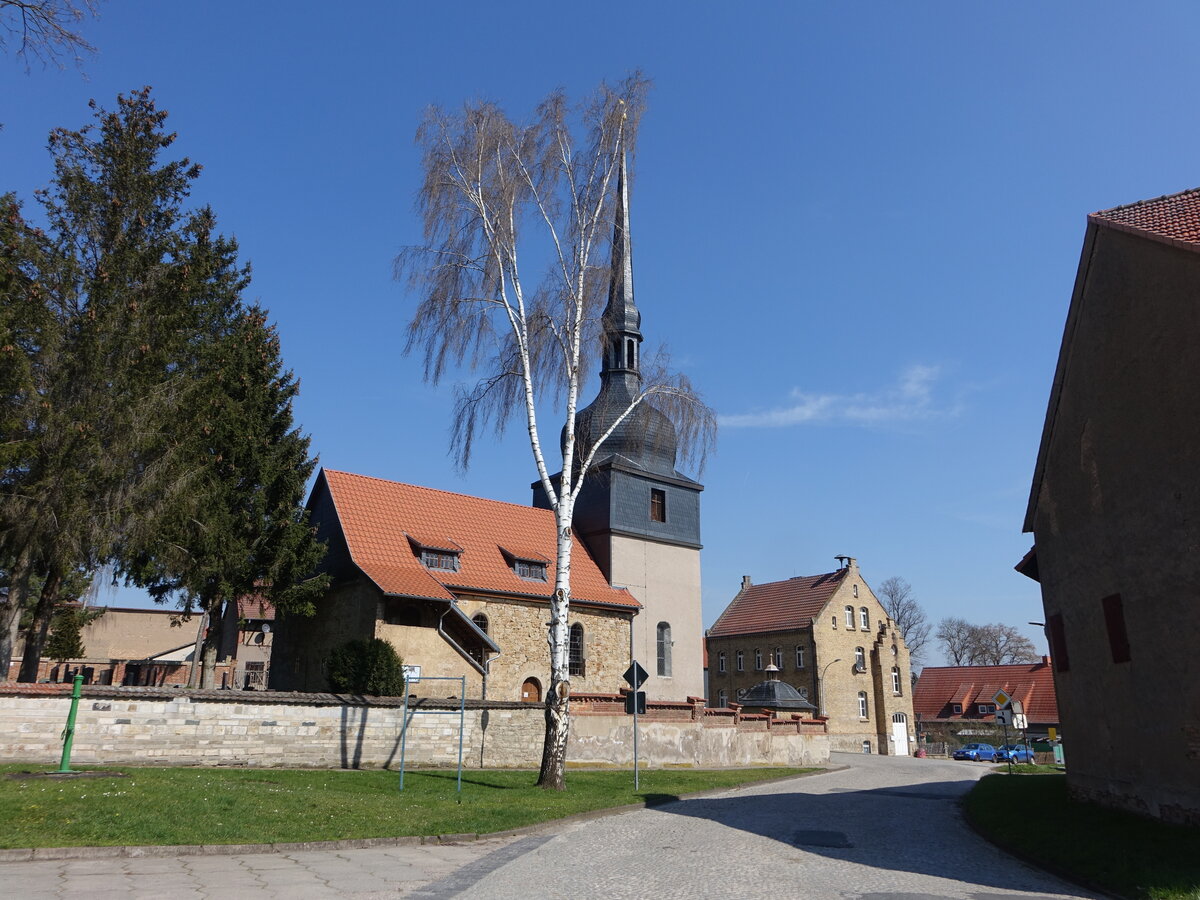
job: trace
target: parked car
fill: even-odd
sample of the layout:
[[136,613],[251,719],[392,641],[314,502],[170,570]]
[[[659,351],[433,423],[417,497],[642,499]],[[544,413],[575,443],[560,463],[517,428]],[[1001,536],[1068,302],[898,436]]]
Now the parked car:
[[977,761],[984,760],[991,761],[995,759],[996,750],[992,745],[985,743],[969,743],[954,751],[953,756],[954,760],[968,760]]
[[996,749],[994,759],[999,762],[1010,760],[1014,763],[1033,763],[1033,751],[1029,746],[1021,744],[1006,744]]

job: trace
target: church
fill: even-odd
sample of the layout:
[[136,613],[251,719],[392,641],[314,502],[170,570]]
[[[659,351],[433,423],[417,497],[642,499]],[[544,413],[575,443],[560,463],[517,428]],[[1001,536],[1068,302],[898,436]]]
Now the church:
[[[331,651],[352,639],[380,638],[394,645],[405,664],[424,677],[465,676],[467,698],[539,702],[550,680],[547,628],[556,554],[554,517],[540,482],[533,483],[533,504],[528,507],[323,468],[307,503],[311,520],[328,549],[321,569],[331,576],[331,587],[312,618],[281,617],[276,626],[270,685],[275,690],[328,691],[326,665]],[[576,503],[573,530],[569,665],[572,693],[617,693],[632,656],[651,674],[643,688],[651,699],[678,700],[703,696],[703,641],[701,617],[699,483],[676,471],[676,430],[666,415],[645,401],[603,442]],[[640,390],[641,315],[634,301],[627,177],[622,160],[618,195],[598,397],[577,415],[577,436],[584,446],[593,446]],[[415,693],[442,697],[454,693],[445,682],[429,682]]]

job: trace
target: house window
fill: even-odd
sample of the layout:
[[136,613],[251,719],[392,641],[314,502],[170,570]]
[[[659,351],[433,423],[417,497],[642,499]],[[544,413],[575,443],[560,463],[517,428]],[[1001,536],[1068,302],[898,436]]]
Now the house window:
[[671,674],[671,649],[672,645],[671,634],[671,629],[668,623],[660,622],[657,627],[657,675],[669,678]]
[[524,580],[544,582],[547,580],[547,566],[545,562],[541,561],[518,559],[514,559],[513,564],[513,568],[516,575]]
[[796,669],[803,669],[805,666],[805,658],[804,647],[800,645],[797,645],[796,650]]
[[1046,624],[1048,640],[1056,672],[1069,672],[1069,660],[1065,638],[1063,618],[1061,614],[1054,614],[1047,617]]
[[727,670],[727,665],[726,652],[722,651],[718,653],[718,669],[720,673],[725,673]]
[[858,699],[859,715],[860,719],[866,719],[868,716],[868,702],[866,692],[860,691],[858,694]]
[[955,714],[962,714],[963,710],[963,707],[961,703],[953,703],[952,706],[952,712]]
[[857,599],[859,595],[859,587],[856,583],[852,587],[852,596]]
[[898,667],[892,667],[892,682],[893,692],[896,696],[902,694],[901,685],[900,671]]
[[569,675],[583,677],[585,673],[585,639],[583,625],[576,623],[569,628]]
[[978,704],[977,707],[978,713],[981,715],[994,714],[996,711],[996,706],[993,704]]
[[837,630],[838,624],[838,619],[835,614],[832,618],[832,626],[834,630]]
[[801,687],[796,690],[798,690],[798,694],[802,699],[807,700],[809,696],[809,692],[807,687]]
[[667,520],[667,511],[665,490],[661,489],[651,489],[650,494],[650,517],[651,521],[665,523]]
[[459,556],[456,552],[421,548],[421,562],[427,569],[449,571],[459,571]]
[[860,627],[864,630],[869,630],[869,612],[867,607],[860,607]]
[[718,693],[718,708],[724,708],[728,706],[727,696],[727,692],[724,690],[720,690]]
[[754,667],[756,671],[760,671],[763,669],[762,654],[761,649],[755,647],[754,654]]
[[863,647],[857,647],[855,650],[855,669],[860,672],[865,671],[865,652]]
[[1129,662],[1131,658],[1131,652],[1123,609],[1121,594],[1114,594],[1103,599],[1102,604],[1113,663]]
[[489,622],[487,616],[482,613],[478,613],[471,619],[478,629],[485,634],[488,634]]
[[783,652],[781,647],[777,647],[774,652],[774,661],[776,668],[782,671],[783,667]]
[[855,615],[854,608],[848,605],[844,608],[846,627],[853,630],[855,626]]
[[735,664],[737,672],[744,672],[744,651],[738,649],[735,656]]

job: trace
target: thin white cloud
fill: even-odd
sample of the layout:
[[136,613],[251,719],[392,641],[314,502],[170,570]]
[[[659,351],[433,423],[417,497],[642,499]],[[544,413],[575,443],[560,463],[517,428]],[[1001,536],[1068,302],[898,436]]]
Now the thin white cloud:
[[868,426],[952,416],[960,411],[961,403],[939,406],[934,392],[941,367],[916,364],[904,370],[895,384],[872,393],[842,394],[812,394],[795,387],[790,393],[790,405],[763,411],[720,415],[719,423],[723,428],[784,427],[796,425],[837,423]]

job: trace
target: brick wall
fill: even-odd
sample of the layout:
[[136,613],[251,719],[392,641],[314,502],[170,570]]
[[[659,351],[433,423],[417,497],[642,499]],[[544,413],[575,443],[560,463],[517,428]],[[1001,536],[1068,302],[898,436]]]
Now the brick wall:
[[[332,695],[90,686],[80,701],[72,761],[81,765],[164,764],[354,768],[399,767],[403,702],[394,698],[348,698]],[[700,699],[690,703],[654,704],[638,722],[641,762],[648,766],[821,765],[828,761],[829,741],[820,723],[738,715],[731,711],[705,710]],[[463,759],[467,767],[536,767],[540,761],[545,710],[538,704],[468,701],[464,718]],[[70,699],[65,686],[51,685],[0,685],[0,760],[48,765],[58,762]],[[573,702],[573,729],[567,759],[573,765],[628,764],[632,761],[632,718],[621,712],[621,695],[583,695]],[[411,714],[405,749],[407,766],[455,765],[459,753],[457,703],[425,699]]]

